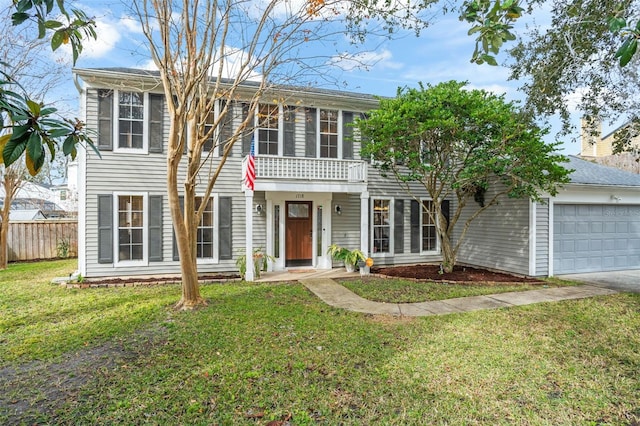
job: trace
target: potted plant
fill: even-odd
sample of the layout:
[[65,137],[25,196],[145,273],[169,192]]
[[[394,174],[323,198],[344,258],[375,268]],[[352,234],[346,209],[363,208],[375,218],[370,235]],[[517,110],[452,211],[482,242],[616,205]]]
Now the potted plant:
[[[261,248],[256,248],[253,252],[254,274],[254,279],[260,278],[261,272],[267,270],[267,262],[276,260],[273,256],[268,255],[263,252]],[[236,262],[236,266],[238,267],[241,278],[245,280],[246,270],[246,254],[242,254],[237,258]]]
[[348,272],[353,272],[358,261],[364,261],[366,258],[364,254],[361,250],[357,249],[350,250],[346,248],[339,246],[335,244],[329,246],[327,253],[335,260],[344,262],[345,267]]

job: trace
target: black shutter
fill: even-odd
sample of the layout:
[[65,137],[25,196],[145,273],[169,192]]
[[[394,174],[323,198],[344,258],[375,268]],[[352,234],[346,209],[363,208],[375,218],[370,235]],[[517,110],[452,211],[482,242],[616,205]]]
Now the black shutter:
[[[250,119],[250,121],[242,135],[242,155],[243,157],[249,154],[254,131],[254,121]],[[250,104],[246,103],[242,103],[242,117],[243,121],[247,119],[249,112]]]
[[160,94],[149,94],[149,153],[163,153],[164,137],[163,125],[164,111],[164,95]]
[[312,158],[316,158],[316,151],[317,137],[316,133],[317,129],[317,125],[316,108],[307,108],[305,112],[305,157]]
[[[235,102],[228,102],[228,109],[226,114],[223,118],[220,125],[219,134],[219,146],[218,155],[222,157],[227,144],[231,138],[233,133],[233,124],[234,110]],[[220,111],[223,111],[225,106],[227,105],[227,101],[220,101]],[[232,155],[232,151],[229,154],[230,157]]]
[[296,109],[290,106],[285,106],[284,109],[284,156],[295,157],[295,131]]
[[232,197],[219,197],[219,230],[218,234],[219,248],[219,259],[222,260],[232,259]]
[[113,199],[112,195],[98,195],[98,263],[113,263]]
[[401,254],[399,253],[404,253],[404,200],[400,199],[396,199],[394,202],[394,253]]
[[112,90],[97,90],[98,104],[98,149],[102,151],[111,151],[113,148],[113,98],[114,98]]
[[450,201],[448,200],[442,200],[441,205],[441,210],[442,214],[444,217],[446,222],[443,224],[441,224],[442,229],[446,231],[450,218]]
[[[173,260],[175,261],[180,261],[175,232],[175,228],[172,233],[173,237],[172,252],[173,250]],[[184,216],[184,198],[183,196],[179,196],[179,200],[180,208]]]
[[345,111],[343,114],[343,140],[342,144],[343,150],[343,159],[354,159],[353,146],[353,112],[349,112]]
[[148,232],[149,246],[149,261],[163,261],[162,243],[163,241],[162,234],[163,197],[163,195],[154,195],[149,197],[149,228]]
[[420,227],[420,217],[421,211],[420,204],[415,200],[411,200],[410,211],[411,250],[411,253],[420,253],[420,240],[421,236]]
[[[361,131],[360,134],[360,142],[361,150],[367,142],[367,140],[363,137]],[[363,157],[360,154],[361,159],[367,163],[371,163],[371,156]],[[360,115],[359,119],[362,120],[367,120],[368,116],[364,113],[360,113]]]

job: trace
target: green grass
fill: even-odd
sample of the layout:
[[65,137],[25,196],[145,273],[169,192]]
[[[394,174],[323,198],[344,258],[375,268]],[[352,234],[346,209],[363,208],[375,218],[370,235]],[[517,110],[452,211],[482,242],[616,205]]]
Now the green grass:
[[[26,421],[41,424],[232,424],[264,425],[273,420],[289,419],[292,424],[396,424],[400,425],[445,424],[534,424],[629,424],[640,419],[640,314],[640,295],[622,295],[414,319],[365,315],[327,307],[301,285],[293,284],[251,284],[239,282],[201,287],[210,306],[194,312],[174,312],[169,307],[180,298],[178,286],[134,288],[67,290],[48,284],[49,278],[73,266],[67,262],[32,264],[21,272],[19,264],[0,274],[1,365],[14,365],[42,359],[56,371],[61,364],[90,350],[114,347],[121,348],[108,364],[97,363],[80,388],[59,403],[31,415]],[[26,375],[15,387],[27,385],[33,380]],[[3,414],[0,396],[0,423],[6,423]]]
[[340,280],[341,284],[361,297],[372,301],[392,303],[411,303],[442,300],[463,297],[476,296],[509,292],[532,290],[550,287],[556,287],[577,284],[559,280],[549,281],[545,284],[485,284],[481,283],[473,284],[454,284],[428,281],[424,282],[419,282],[397,278],[380,278],[372,277],[363,279],[347,280]]

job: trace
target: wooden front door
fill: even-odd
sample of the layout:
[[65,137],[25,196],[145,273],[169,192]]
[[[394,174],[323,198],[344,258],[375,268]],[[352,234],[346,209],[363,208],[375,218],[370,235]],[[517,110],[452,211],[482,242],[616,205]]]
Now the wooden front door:
[[312,265],[312,202],[286,202],[286,266],[307,266]]

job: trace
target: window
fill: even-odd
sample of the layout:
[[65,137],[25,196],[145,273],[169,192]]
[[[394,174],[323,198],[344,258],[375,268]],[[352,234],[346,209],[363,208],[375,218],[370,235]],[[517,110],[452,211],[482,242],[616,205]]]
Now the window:
[[[197,231],[197,258],[201,259],[206,258],[214,258],[214,249],[213,251],[214,243],[213,239],[214,231],[214,217],[213,204],[214,206],[213,198],[209,198],[206,205],[199,223]],[[203,197],[196,197],[195,204],[196,209],[199,209],[203,201]]]
[[422,200],[421,239],[421,251],[437,251],[437,238],[434,203],[430,200]]
[[204,133],[205,135],[209,134],[209,136],[205,142],[203,146],[203,152],[210,152],[214,150],[215,144],[215,131],[214,133],[213,128],[215,121],[215,114],[213,110],[208,114],[204,129]]
[[119,148],[124,148],[143,149],[143,135],[144,101],[144,97],[143,93],[133,92],[119,92],[118,115],[119,134],[118,145]]
[[138,196],[128,195],[121,195],[117,197],[118,213],[118,261],[140,261],[144,259],[144,197],[139,195]]
[[390,253],[390,238],[391,234],[390,209],[390,200],[374,199],[373,202],[373,218],[372,222],[373,230],[373,240],[372,249],[373,253]]
[[273,233],[274,239],[274,249],[273,253],[275,258],[280,258],[280,205],[275,205],[274,208],[274,235]]
[[320,110],[320,158],[338,158],[338,116],[339,114],[337,110]]
[[258,110],[258,154],[269,155],[278,155],[278,139],[279,117],[279,105],[260,104]]
[[163,131],[164,101],[164,96],[160,94],[149,94],[149,152],[157,152],[161,153],[164,144]]

